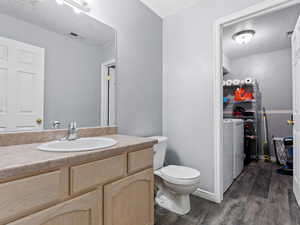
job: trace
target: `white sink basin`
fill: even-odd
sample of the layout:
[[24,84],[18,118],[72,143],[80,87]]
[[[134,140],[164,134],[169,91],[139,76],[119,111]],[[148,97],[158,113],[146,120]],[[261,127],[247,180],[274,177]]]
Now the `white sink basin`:
[[60,141],[55,141],[42,144],[38,147],[38,149],[43,151],[58,152],[72,152],[89,151],[104,148],[106,148],[114,145],[117,144],[117,141],[110,138],[99,137],[95,138],[82,138],[75,140],[70,141],[66,140]]

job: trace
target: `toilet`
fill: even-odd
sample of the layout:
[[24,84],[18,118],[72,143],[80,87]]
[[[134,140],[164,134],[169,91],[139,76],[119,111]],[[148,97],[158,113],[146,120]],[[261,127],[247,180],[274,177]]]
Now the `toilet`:
[[190,194],[194,192],[199,186],[200,180],[200,172],[195,169],[187,167],[174,165],[169,165],[164,167],[164,164],[167,146],[167,142],[168,138],[164,137],[154,136],[156,137],[149,137],[158,141],[158,143],[154,147],[154,165],[155,183],[158,190],[155,199],[156,203],[161,207],[180,215],[186,215],[190,210]]

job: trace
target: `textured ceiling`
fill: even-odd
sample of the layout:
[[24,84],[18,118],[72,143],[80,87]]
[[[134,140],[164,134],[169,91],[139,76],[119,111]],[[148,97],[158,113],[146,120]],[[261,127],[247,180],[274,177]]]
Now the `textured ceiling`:
[[151,9],[162,18],[176,13],[180,11],[182,9],[190,7],[196,4],[202,0],[139,0]]
[[[287,32],[293,30],[300,12],[300,5],[285,9],[265,15],[258,17],[229,26],[224,28],[223,35],[223,44],[224,52],[226,56],[232,59],[249,55],[265,52],[273,51],[285,48],[291,47],[290,38],[287,37]],[[235,33],[246,29],[252,29],[256,31],[256,33],[252,41],[245,45],[239,45],[232,39],[232,35]]]

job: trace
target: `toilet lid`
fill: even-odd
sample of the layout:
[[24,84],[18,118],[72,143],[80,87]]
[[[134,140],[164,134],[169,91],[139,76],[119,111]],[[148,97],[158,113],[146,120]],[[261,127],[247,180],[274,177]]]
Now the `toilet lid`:
[[180,166],[171,165],[169,166],[164,167],[160,170],[163,175],[173,178],[178,179],[183,179],[185,180],[198,178],[200,176],[200,172],[197,170],[192,168]]

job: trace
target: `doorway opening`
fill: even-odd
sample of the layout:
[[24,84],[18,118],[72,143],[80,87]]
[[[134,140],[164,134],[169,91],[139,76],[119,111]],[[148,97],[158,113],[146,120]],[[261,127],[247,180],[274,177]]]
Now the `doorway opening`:
[[[297,94],[294,87],[297,83],[294,78],[295,72],[295,64],[291,57],[293,51],[291,34],[296,26],[300,10],[300,1],[293,1],[280,0],[276,1],[267,1],[218,20],[215,24],[215,46],[214,50],[215,68],[214,87],[215,155],[215,191],[216,197],[221,203],[225,191],[229,190],[235,179],[237,180],[249,163],[255,162],[265,159],[274,165],[278,162],[276,145],[273,144],[280,139],[283,144],[285,139],[291,137],[296,133],[291,124],[293,113],[295,119],[295,114]],[[283,150],[287,157],[293,158],[294,170],[294,185],[293,189],[297,200],[300,201],[300,190],[298,174],[299,169],[298,154],[294,151],[293,157],[289,155],[291,151]],[[295,146],[298,139],[294,137],[287,148]]]
[[115,60],[112,60],[102,63],[101,68],[101,125],[104,126],[115,126],[116,124],[116,70],[116,65]]

